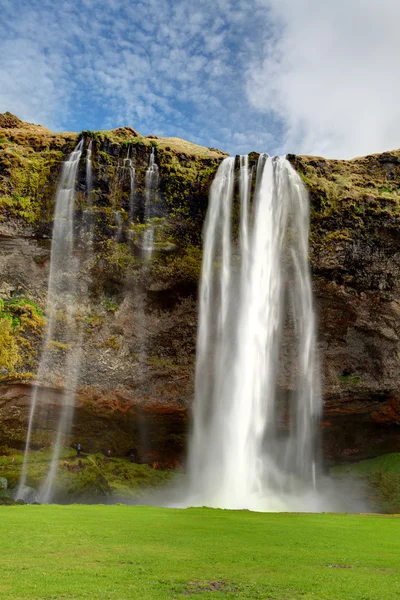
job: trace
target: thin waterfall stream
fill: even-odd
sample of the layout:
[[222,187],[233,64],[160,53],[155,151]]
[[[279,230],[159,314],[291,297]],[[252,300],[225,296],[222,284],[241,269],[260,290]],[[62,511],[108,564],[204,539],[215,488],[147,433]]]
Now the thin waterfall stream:
[[[200,290],[193,433],[189,453],[189,484],[188,505],[205,505],[226,508],[247,508],[255,510],[285,510],[289,507],[300,510],[301,500],[316,484],[316,427],[321,411],[318,365],[315,354],[315,322],[308,257],[309,205],[307,193],[298,175],[285,158],[272,158],[262,153],[258,161],[253,199],[249,202],[253,176],[246,156],[240,157],[239,190],[238,242],[233,241],[234,217],[235,158],[226,158],[221,164],[211,188],[209,206],[204,229],[203,261]],[[279,386],[280,371],[289,366],[291,370],[293,393],[284,403]],[[285,349],[283,330],[290,323],[292,356]],[[282,363],[290,359],[290,366]]]
[[123,165],[123,170],[128,169],[129,173],[130,192],[129,193],[129,218],[132,222],[134,215],[134,211],[135,205],[134,207],[135,195],[135,168],[133,167],[132,160],[129,155],[130,155],[130,145],[128,148],[127,156],[124,160]]
[[92,204],[92,191],[93,185],[92,162],[92,140],[90,138],[86,153],[86,188],[89,208]]
[[[39,491],[39,500],[46,503],[52,500],[54,480],[63,442],[71,431],[82,346],[82,330],[76,317],[77,309],[79,258],[74,255],[74,211],[76,178],[83,147],[82,139],[63,164],[60,180],[56,193],[49,279],[46,309],[47,325],[42,353],[38,370],[37,382],[33,389],[26,444],[17,497],[24,499],[28,469],[29,450],[35,428],[45,427],[49,418],[49,401],[46,393],[41,386],[48,378],[53,369],[54,354],[53,350],[60,337],[65,350],[61,368],[63,381],[56,435],[52,445],[52,453],[49,471],[46,478]],[[91,146],[89,142],[86,163],[86,172],[91,174]],[[58,320],[60,314],[65,322],[61,326]],[[92,182],[88,181],[88,197]],[[41,408],[38,412],[39,398],[41,402]]]
[[151,261],[154,249],[154,226],[151,222],[151,218],[153,217],[153,209],[157,194],[157,190],[159,178],[159,168],[155,161],[154,146],[151,152],[148,169],[147,169],[145,177],[145,208],[144,212],[145,222],[148,226],[143,237],[143,255],[146,262]]

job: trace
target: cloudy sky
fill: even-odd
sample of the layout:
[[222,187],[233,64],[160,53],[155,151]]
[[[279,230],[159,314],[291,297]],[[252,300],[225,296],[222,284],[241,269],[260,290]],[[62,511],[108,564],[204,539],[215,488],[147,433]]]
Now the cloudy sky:
[[400,0],[223,0],[57,0],[0,0],[0,113],[9,110],[24,120],[42,124],[55,130],[102,129],[128,125],[145,134],[183,137],[204,145],[222,148],[233,154],[255,150],[273,153],[294,152],[343,158],[400,147],[400,82],[398,61],[400,54]]

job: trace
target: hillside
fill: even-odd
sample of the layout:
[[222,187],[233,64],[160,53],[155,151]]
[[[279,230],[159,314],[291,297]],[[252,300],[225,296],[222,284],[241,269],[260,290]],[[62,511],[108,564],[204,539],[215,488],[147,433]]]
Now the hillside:
[[[92,453],[109,448],[122,455],[133,443],[140,447],[143,462],[159,460],[170,466],[184,454],[187,426],[192,399],[197,318],[196,297],[201,264],[201,231],[207,207],[209,187],[219,164],[227,154],[175,138],[144,137],[129,127],[108,131],[57,134],[39,126],[26,124],[7,112],[0,120],[0,445],[23,448],[31,387],[35,374],[42,342],[55,192],[62,163],[83,135],[85,150],[92,139],[93,179],[94,253],[80,277],[90,282],[88,296],[79,308],[84,327],[84,349],[72,443],[80,438]],[[363,459],[400,449],[400,150],[346,161],[289,155],[309,191],[311,204],[310,257],[319,327],[319,350],[322,367],[325,410],[323,425],[324,454],[328,461]],[[145,176],[152,150],[160,173],[158,214],[155,218],[156,252],[150,265],[140,258]],[[54,367],[44,388],[51,408],[50,431],[58,415],[61,381],[56,367],[65,347],[54,345]],[[85,163],[82,159],[78,174],[76,227],[84,221],[86,204]],[[135,170],[135,211],[130,215],[130,179],[124,161],[129,155]],[[49,442],[49,431],[38,431],[32,443],[38,448]],[[281,388],[289,388],[289,376],[283,371],[280,376]],[[254,164],[258,155],[249,155]]]

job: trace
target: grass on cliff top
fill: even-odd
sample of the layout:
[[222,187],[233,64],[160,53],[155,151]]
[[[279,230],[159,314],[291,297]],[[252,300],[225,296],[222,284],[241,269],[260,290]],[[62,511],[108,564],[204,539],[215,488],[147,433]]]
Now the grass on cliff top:
[[181,510],[143,507],[67,506],[21,506],[0,508],[1,529],[0,580],[0,597],[4,600],[50,600],[95,598],[104,600],[202,598],[219,598],[287,600],[393,600],[400,596],[400,518],[362,515],[255,513],[244,511],[226,511],[201,508]]
[[[82,454],[80,458],[76,456],[76,451],[71,448],[66,448],[61,452],[55,485],[55,502],[69,503],[78,501],[85,502],[103,502],[128,501],[139,497],[145,490],[166,483],[174,473],[173,471],[156,469],[144,464],[130,463],[128,458],[108,458],[101,454]],[[45,480],[50,467],[51,453],[49,449],[30,452],[27,478],[26,482],[28,486],[38,489]],[[6,455],[0,457],[0,477],[7,478],[10,488],[17,487],[23,460],[23,452],[9,450]]]
[[222,158],[229,155],[219,149],[205,147],[177,137],[173,137],[143,136],[128,127],[124,127],[111,130],[93,132],[94,137],[105,137],[116,143],[138,143],[164,150],[168,149],[177,153],[181,153],[196,158]]

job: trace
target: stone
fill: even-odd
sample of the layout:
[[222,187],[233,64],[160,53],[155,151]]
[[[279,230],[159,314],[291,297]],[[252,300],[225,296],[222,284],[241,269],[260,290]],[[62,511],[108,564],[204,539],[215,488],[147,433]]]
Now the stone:
[[[201,233],[208,202],[208,189],[224,153],[174,138],[144,138],[128,127],[93,134],[93,186],[97,209],[95,255],[83,274],[92,279],[86,306],[79,307],[85,315],[82,364],[71,444],[78,440],[91,451],[105,451],[110,447],[114,455],[123,455],[133,444],[140,449],[144,463],[179,461],[185,454],[189,415],[194,394],[194,375],[198,279],[201,266]],[[346,161],[287,155],[309,189],[311,208],[310,259],[318,324],[319,353],[323,370],[324,424],[322,430],[325,456],[334,461],[354,455],[363,457],[400,449],[400,410],[397,392],[400,388],[400,151]],[[0,299],[6,303],[22,287],[23,295],[43,310],[47,291],[50,244],[55,190],[61,163],[77,142],[78,133],[56,133],[16,121],[12,114],[0,119],[0,138],[7,138],[7,144],[0,144],[0,196],[9,200],[0,206]],[[42,344],[42,333],[27,311],[19,308],[11,316],[26,322],[26,331],[18,331],[19,363],[14,371],[0,370],[0,440],[9,447],[24,448],[31,390]],[[140,265],[140,225],[129,229],[129,177],[122,180],[118,198],[113,185],[118,162],[127,156],[127,143],[136,173],[138,206],[143,200],[145,174],[153,141],[160,169],[160,196],[159,249],[152,270]],[[50,404],[49,427],[55,426],[60,408],[60,382],[59,367],[63,348],[54,347],[54,366],[41,390],[40,398]],[[122,209],[125,233],[132,232],[134,242],[129,246],[129,235],[116,244],[113,207],[117,200]],[[46,174],[33,192],[26,187],[26,170]],[[48,445],[49,431],[35,431],[34,447]],[[290,375],[283,368],[278,381],[284,392],[290,390]],[[79,175],[79,204],[84,198],[85,176],[83,168]],[[292,352],[291,333],[288,326],[282,352]],[[20,196],[32,201],[23,212],[13,198]],[[249,155],[252,166],[257,161],[258,153]],[[145,358],[142,351],[144,338],[149,352]]]

